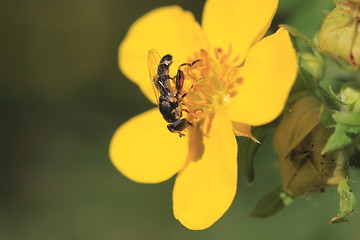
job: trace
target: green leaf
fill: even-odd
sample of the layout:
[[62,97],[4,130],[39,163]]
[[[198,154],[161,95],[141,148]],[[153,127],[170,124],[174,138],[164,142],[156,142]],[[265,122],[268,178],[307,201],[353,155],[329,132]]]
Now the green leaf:
[[297,29],[292,26],[284,24],[280,24],[279,26],[285,28],[291,35],[304,43],[313,49],[319,52],[324,56],[328,57],[329,58],[340,67],[345,70],[348,71],[355,71],[359,68],[356,66],[349,65],[345,60],[339,59],[323,51],[309,38]]
[[[260,144],[255,142],[249,138],[244,137],[240,137],[239,139],[238,137],[238,145],[241,150],[238,157],[240,160],[239,164],[245,175],[246,179],[249,183],[253,181],[255,176],[254,173],[254,168],[253,166],[254,158],[260,146]],[[267,132],[270,127],[269,125],[265,125],[260,127],[256,127],[252,129],[252,133],[255,138],[261,142],[265,139]]]
[[346,222],[348,221],[348,217],[351,216],[355,209],[356,205],[356,198],[354,193],[348,185],[347,183],[349,178],[345,178],[338,186],[338,191],[340,198],[340,212],[336,215],[330,220],[330,223],[337,223]]
[[337,150],[350,144],[359,136],[360,132],[360,127],[354,127],[338,123],[335,128],[335,129],[334,133],[330,136],[322,152],[322,153],[326,153]]
[[344,84],[343,85],[340,92],[339,96],[340,96],[342,102],[344,102],[344,105],[348,105],[342,108],[346,109],[345,110],[353,112],[360,112],[360,81],[352,81]]
[[318,47],[315,45],[313,41],[298,30],[295,28],[289,25],[283,24],[279,25],[284,28],[293,36],[306,44],[312,48],[317,50],[319,51]]
[[360,113],[354,112],[337,112],[332,115],[333,119],[338,123],[350,126],[359,127],[360,127]]
[[336,94],[331,86],[328,87],[328,92],[330,96],[332,99],[333,100],[339,104],[344,105],[345,105],[347,104],[343,102],[337,94]]
[[[336,123],[335,130],[328,140],[328,141],[323,150],[324,153],[333,151],[339,149],[348,145],[355,141],[360,135],[360,85],[358,81],[348,82],[349,83],[344,84],[340,92],[340,100],[342,104],[340,106],[341,112],[335,111],[332,115],[332,117]],[[334,100],[335,98],[335,93],[332,93]]]
[[257,217],[262,218],[269,217],[275,214],[285,207],[292,203],[293,199],[293,197],[289,195],[283,190],[282,186],[278,187],[261,198],[260,200],[251,214],[251,217]]
[[360,168],[360,146],[358,143],[358,145],[354,147],[353,151],[350,155],[348,160],[349,164],[352,168]]
[[308,52],[301,53],[299,56],[299,64],[303,71],[305,71],[315,80],[319,80],[323,78],[324,70],[324,62],[322,56],[316,51],[314,51],[314,55]]
[[360,0],[334,0],[332,1],[336,4],[340,4],[355,3],[360,3]]
[[315,90],[316,95],[329,107],[332,109],[339,109],[341,102],[337,96],[330,92],[330,93],[324,90],[322,87],[318,86],[317,86]]
[[329,108],[324,105],[321,106],[320,115],[320,122],[324,127],[328,128],[335,127],[336,124],[332,116],[336,111],[333,110]]

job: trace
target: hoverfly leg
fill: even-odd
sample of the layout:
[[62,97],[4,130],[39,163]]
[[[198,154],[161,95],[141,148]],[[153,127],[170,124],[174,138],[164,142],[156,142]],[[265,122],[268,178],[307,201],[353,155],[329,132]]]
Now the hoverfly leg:
[[185,77],[183,71],[179,69],[177,72],[176,76],[174,77],[175,79],[175,85],[178,93],[180,93],[180,92],[182,89],[184,83]]
[[171,79],[173,84],[176,84],[176,76],[172,77],[168,76],[169,79]]
[[179,65],[178,69],[180,70],[181,67],[186,66],[192,67],[193,65],[199,62],[202,62],[202,59],[198,59],[196,60],[191,63],[184,63]]
[[[182,109],[182,111],[192,115],[192,116],[196,117],[197,115],[196,114],[200,112],[203,112],[203,109],[196,109],[191,112],[186,109]],[[189,125],[192,126],[192,124],[188,122]]]
[[168,130],[171,132],[179,133],[183,131],[188,125],[188,121],[184,118],[177,120],[176,121],[171,123],[167,125]]
[[[203,79],[204,78],[199,78],[201,79],[196,80],[191,86],[188,90],[187,92],[180,96],[182,97],[179,97],[180,92],[177,92],[177,96],[176,96],[179,100],[180,103],[186,96],[189,91],[192,90],[192,89],[197,82]],[[183,105],[185,105],[184,103]]]
[[[182,89],[184,82],[184,78],[185,80],[184,72],[180,69],[185,66],[191,67],[195,64],[203,60],[199,59],[197,60],[196,60],[191,63],[184,63],[179,65],[177,73],[175,77],[175,83],[177,91],[178,92],[180,92]],[[192,87],[189,89],[190,90]],[[184,97],[183,95],[182,98]]]
[[192,112],[191,112],[186,109],[183,109],[181,110],[189,114],[195,114],[200,111],[204,112],[203,111],[203,109],[196,109]]
[[200,111],[203,112],[205,110],[201,109],[195,109],[193,113],[195,114],[196,113]]
[[187,124],[192,127],[193,127],[193,124],[191,122],[187,121]]

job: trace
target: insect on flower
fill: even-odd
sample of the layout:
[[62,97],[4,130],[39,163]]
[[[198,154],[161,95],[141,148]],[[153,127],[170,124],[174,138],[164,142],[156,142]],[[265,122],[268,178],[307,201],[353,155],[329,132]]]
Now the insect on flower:
[[[109,152],[112,163],[126,177],[140,183],[159,183],[176,176],[172,197],[174,217],[189,229],[198,230],[208,228],[224,215],[231,205],[236,194],[238,175],[238,146],[235,136],[243,136],[255,139],[251,134],[251,127],[266,124],[277,118],[282,111],[297,74],[297,58],[288,32],[282,28],[267,37],[263,38],[271,22],[278,5],[278,0],[241,0],[206,0],[201,25],[196,20],[192,13],[177,6],[168,6],[155,9],[134,22],[119,47],[119,67],[126,77],[137,85],[147,98],[158,106],[128,120],[116,130],[110,144]],[[171,41],[163,35],[171,29]],[[160,53],[165,52],[170,53],[174,56],[160,54],[150,49],[157,49]],[[165,129],[164,118],[168,123],[170,132]],[[146,63],[150,69],[151,83],[148,78],[149,74]],[[186,139],[180,137],[183,133],[187,135]],[[161,143],[161,153],[159,156],[159,143]],[[149,53],[149,60],[143,57]],[[175,67],[171,67],[173,59]],[[145,35],[148,39],[143,41]]]
[[[180,137],[185,136],[183,132],[188,125],[192,126],[192,123],[182,116],[183,111],[190,113],[182,107],[182,101],[187,93],[181,93],[184,84],[185,76],[181,68],[185,66],[191,67],[195,64],[201,61],[200,59],[196,60],[191,63],[184,63],[178,66],[177,74],[173,77],[169,77],[169,69],[172,63],[172,55],[168,54],[160,58],[160,55],[153,49],[148,51],[148,65],[149,71],[159,110],[165,120],[169,123],[167,127],[170,132],[178,133]],[[175,84],[175,88],[171,85],[170,80]],[[192,85],[189,90],[191,91]]]

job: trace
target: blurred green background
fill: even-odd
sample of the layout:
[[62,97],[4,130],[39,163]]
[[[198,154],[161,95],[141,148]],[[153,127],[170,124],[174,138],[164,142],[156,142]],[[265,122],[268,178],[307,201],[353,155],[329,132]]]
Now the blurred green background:
[[[161,184],[151,185],[133,183],[120,174],[111,164],[108,155],[108,145],[114,131],[129,118],[148,109],[152,106],[136,87],[120,73],[117,64],[117,50],[129,27],[140,16],[157,7],[176,4],[194,13],[200,20],[204,1],[144,0],[80,0],[70,1],[19,0],[15,1],[1,1],[0,20],[1,31],[0,36],[1,47],[0,62],[1,151],[0,240],[52,239],[135,239],[311,239],[360,239],[360,218],[357,211],[351,219],[351,224],[330,225],[326,222],[338,212],[338,197],[335,189],[311,198],[298,199],[286,209],[270,219],[252,219],[249,215],[259,199],[279,183],[280,179],[275,167],[276,157],[272,150],[270,140],[264,142],[256,159],[256,178],[254,184],[246,185],[241,172],[237,195],[229,211],[210,229],[202,231],[189,231],[173,218],[171,196],[173,179]],[[318,29],[325,14],[333,6],[330,0],[280,0],[279,10],[273,23],[272,30],[280,23],[291,24],[312,37]],[[360,180],[359,172],[352,172],[354,181]],[[353,183],[354,192],[360,192],[359,187]]]

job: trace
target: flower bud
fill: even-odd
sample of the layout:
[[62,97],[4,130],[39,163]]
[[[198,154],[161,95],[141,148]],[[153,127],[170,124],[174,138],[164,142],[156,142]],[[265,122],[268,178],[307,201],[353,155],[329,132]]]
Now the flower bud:
[[317,99],[311,96],[306,96],[295,102],[291,108],[291,111],[287,112],[277,128],[274,135],[274,146],[279,158],[278,164],[282,178],[283,188],[290,195],[296,197],[317,192],[322,192],[329,187],[338,185],[346,177],[345,156],[343,151],[337,151],[331,152],[325,155],[321,153],[328,139],[332,133],[333,129],[326,128],[319,124],[321,104]]
[[342,59],[354,66],[360,66],[360,0],[336,0],[337,6],[328,14],[323,23],[318,36],[319,48],[334,57]]
[[347,104],[343,106],[344,110],[345,111],[356,112],[360,112],[360,82],[358,81],[354,81],[343,84],[339,95],[342,102]]
[[312,78],[317,79],[322,79],[324,74],[324,64],[323,59],[319,53],[312,54],[307,52],[306,52],[299,54],[299,63],[302,69],[304,69]]

